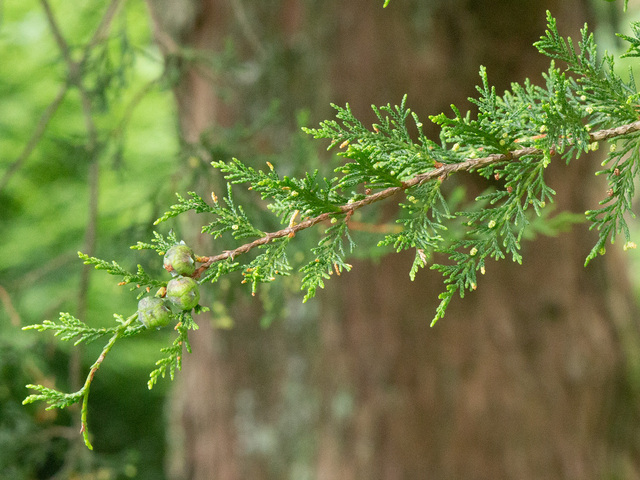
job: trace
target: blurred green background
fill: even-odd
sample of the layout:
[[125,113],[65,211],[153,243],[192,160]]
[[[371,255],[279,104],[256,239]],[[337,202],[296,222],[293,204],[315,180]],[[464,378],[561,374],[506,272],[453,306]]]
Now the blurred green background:
[[[117,280],[99,272],[91,272],[87,289],[83,288],[83,266],[75,253],[80,250],[105,259],[114,259],[132,271],[138,263],[160,273],[160,261],[148,252],[130,251],[130,245],[151,239],[152,223],[174,201],[173,192],[183,192],[198,174],[189,162],[193,153],[179,140],[177,112],[172,91],[175,71],[153,42],[148,9],[143,2],[127,2],[111,24],[109,40],[96,46],[87,60],[87,77],[92,104],[91,120],[97,131],[97,149],[88,149],[87,120],[79,93],[71,87],[57,107],[32,152],[24,154],[42,118],[66,82],[66,66],[40,1],[2,2],[0,6],[0,479],[64,478],[103,479],[124,478],[165,479],[167,412],[166,398],[171,382],[162,380],[151,392],[146,387],[149,372],[171,333],[157,332],[119,343],[101,368],[91,393],[90,423],[99,447],[92,454],[85,450],[78,432],[79,410],[45,411],[42,405],[21,406],[27,383],[40,383],[70,392],[100,353],[101,343],[75,348],[48,335],[21,331],[22,326],[57,318],[58,312],[71,312],[93,326],[109,325],[115,312],[127,316],[135,309],[135,296],[116,284]],[[290,167],[293,172],[316,164],[316,152],[296,131],[299,124],[308,124],[311,104],[287,105],[287,98],[279,98],[280,110],[273,107],[279,84],[271,82],[252,105],[259,105],[256,125],[225,129],[215,146],[220,157],[240,156],[250,148],[243,143],[248,131],[267,122],[293,157],[307,157],[310,163]],[[78,59],[104,13],[91,0],[50,2],[73,57]],[[631,2],[631,12],[618,25],[606,2],[594,0],[594,7],[604,18],[598,30],[599,44],[613,51],[620,47],[610,34],[617,28],[627,32],[629,19],[637,14],[637,5]],[[636,298],[640,296],[639,253],[635,251],[624,258],[631,264]],[[216,60],[215,69],[238,68],[232,46]],[[90,181],[95,163],[99,165],[97,197]],[[90,198],[97,198],[98,217],[91,219]],[[287,67],[287,57],[272,65],[275,73]],[[381,8],[381,2],[371,2],[371,8]],[[289,117],[277,111],[294,112]]]
[[[168,333],[153,333],[119,345],[102,368],[93,388],[90,416],[93,427],[100,436],[100,452],[88,456],[78,443],[78,409],[45,411],[43,405],[20,406],[28,383],[42,383],[70,392],[102,348],[99,342],[77,349],[43,334],[21,332],[21,326],[57,318],[59,311],[78,313],[79,303],[87,304],[82,319],[92,326],[107,326],[113,321],[112,313],[130,314],[135,310],[136,298],[106,274],[91,273],[88,290],[80,291],[82,264],[75,252],[85,250],[89,215],[89,170],[94,157],[86,149],[87,130],[79,93],[71,87],[48,123],[44,134],[13,175],[10,167],[21,157],[40,119],[65,83],[66,67],[40,2],[4,2],[0,7],[0,172],[3,181],[0,193],[0,377],[0,479],[51,478],[57,471],[60,478],[163,478],[164,424],[164,401],[168,382],[161,382],[150,392],[146,387],[148,375]],[[164,68],[162,57],[152,42],[146,6],[141,2],[130,2],[114,21],[109,40],[93,50],[88,67],[94,109],[92,119],[98,131],[100,150],[96,157],[100,165],[96,255],[106,259],[117,259],[128,270],[141,263],[153,270],[157,260],[128,248],[139,240],[150,239],[151,224],[170,203],[180,179],[175,177],[179,148],[175,124],[175,109],[170,90],[160,81]],[[95,2],[83,1],[73,4],[53,1],[51,5],[74,58],[78,59],[103,15],[103,4],[97,9]]]

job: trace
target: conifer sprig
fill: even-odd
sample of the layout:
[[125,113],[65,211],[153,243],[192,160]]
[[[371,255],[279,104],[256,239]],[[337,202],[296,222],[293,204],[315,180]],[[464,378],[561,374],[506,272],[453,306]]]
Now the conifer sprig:
[[[28,404],[38,401],[42,401],[48,404],[47,410],[55,408],[65,408],[82,401],[81,416],[81,430],[85,444],[89,449],[93,449],[89,436],[87,419],[88,413],[88,401],[90,390],[95,374],[101,365],[107,355],[113,347],[118,339],[129,334],[134,333],[130,329],[132,324],[137,318],[137,313],[125,319],[116,315],[118,326],[114,329],[110,339],[103,349],[100,355],[91,367],[82,388],[78,391],[73,393],[65,393],[40,385],[27,385],[27,388],[35,390],[40,393],[30,395],[23,400],[23,404]],[[70,331],[77,327],[78,322],[71,321],[72,326]],[[72,336],[66,334],[62,331],[58,330],[63,337],[72,338]],[[141,331],[134,328],[136,334]],[[35,328],[38,326],[32,326],[25,329]]]
[[276,280],[276,276],[289,276],[292,269],[287,257],[287,249],[290,239],[289,237],[281,237],[268,244],[258,247],[265,251],[256,257],[242,272],[243,279],[242,283],[250,284],[252,296],[256,294],[258,284],[271,282]]
[[608,168],[596,173],[606,175],[609,186],[606,197],[599,203],[603,207],[585,212],[588,220],[592,222],[591,228],[599,230],[599,239],[585,260],[585,266],[598,255],[605,253],[605,246],[608,238],[613,243],[620,233],[624,234],[625,248],[634,247],[628,225],[625,217],[628,215],[635,218],[632,208],[632,202],[635,192],[635,180],[640,174],[640,155],[637,140],[623,143],[619,149],[617,142],[611,143],[608,158],[604,163]]
[[250,220],[245,213],[243,207],[234,203],[231,185],[228,185],[227,196],[222,200],[226,206],[222,206],[216,195],[212,193],[213,205],[208,204],[204,199],[194,192],[189,192],[190,199],[186,199],[177,193],[178,203],[171,206],[169,211],[165,212],[165,214],[154,222],[155,225],[186,212],[193,210],[197,213],[205,213],[213,215],[216,220],[202,227],[202,232],[211,234],[215,240],[225,233],[230,232],[235,240],[265,235],[263,232],[252,226]]
[[618,33],[616,35],[629,43],[629,47],[625,53],[621,55],[621,58],[634,57],[640,57],[640,22],[632,22],[631,25],[633,36],[626,35]]
[[[522,261],[520,245],[533,219],[542,215],[556,193],[545,182],[546,169],[557,154],[567,163],[598,147],[597,142],[610,141],[610,149],[600,174],[605,176],[610,186],[599,208],[587,211],[585,217],[598,232],[598,240],[586,260],[586,264],[604,251],[606,243],[623,234],[626,248],[634,248],[626,218],[633,215],[634,182],[640,174],[640,100],[632,74],[624,81],[615,71],[614,58],[607,53],[600,59],[592,34],[584,27],[577,47],[559,34],[555,20],[547,13],[548,30],[535,47],[553,60],[539,87],[528,80],[499,96],[490,84],[486,69],[481,67],[477,98],[469,99],[478,107],[478,114],[463,113],[453,105],[453,116],[441,114],[429,118],[441,128],[439,144],[425,137],[419,117],[407,107],[406,95],[399,106],[372,107],[377,121],[369,128],[356,118],[348,105],[336,108],[336,119],[321,122],[318,128],[304,130],[315,138],[329,140],[329,149],[336,148],[345,160],[328,179],[315,171],[298,178],[280,176],[271,162],[261,171],[236,160],[213,162],[229,182],[227,194],[221,201],[212,193],[212,204],[194,192],[179,199],[156,223],[163,222],[189,211],[211,216],[201,230],[215,238],[228,234],[234,241],[250,239],[238,247],[212,256],[187,256],[188,276],[202,284],[239,271],[254,294],[259,285],[295,273],[287,253],[297,234],[320,223],[325,228],[319,241],[297,272],[306,302],[331,275],[350,270],[348,256],[356,247],[349,222],[357,210],[401,194],[397,224],[402,230],[382,237],[377,245],[398,251],[413,249],[416,255],[409,273],[412,279],[434,257],[440,262],[430,266],[443,275],[445,288],[432,323],[443,317],[453,297],[477,289],[479,275],[486,273],[488,259]],[[118,326],[94,329],[69,314],[61,314],[59,323],[47,321],[25,328],[50,332],[64,340],[74,340],[76,344],[111,336],[79,392],[66,394],[44,386],[29,386],[37,392],[24,402],[46,401],[50,408],[64,408],[82,400],[82,432],[90,449],[87,428],[87,400],[92,378],[117,339],[141,333],[146,327],[131,325],[136,316],[116,319]],[[184,351],[190,352],[188,332],[197,328],[190,311],[170,315],[178,319],[177,338],[163,352],[149,378],[149,389],[168,372],[171,379],[180,368]],[[492,186],[475,199],[475,206],[467,205],[454,212],[454,203],[441,185],[458,171],[490,178]],[[265,232],[233,198],[232,184],[248,184],[285,227],[275,232]],[[154,279],[140,265],[134,274],[117,264],[79,253],[81,260],[138,287],[160,287],[160,297],[167,282]],[[166,237],[156,232],[150,243],[138,242],[134,249],[152,249],[162,256],[179,241],[171,230]],[[621,36],[631,44],[626,56],[640,56],[640,24],[633,24],[633,36]],[[260,252],[244,264],[235,259],[256,249]],[[205,309],[196,305],[195,314]]]
[[213,166],[225,174],[225,179],[231,184],[245,183],[250,185],[249,189],[260,194],[262,199],[270,199],[269,209],[275,213],[283,222],[289,221],[294,212],[302,212],[307,216],[314,216],[320,213],[335,209],[335,203],[345,203],[346,199],[338,194],[336,189],[326,178],[318,182],[318,171],[307,173],[303,179],[292,178],[288,176],[280,177],[271,163],[267,163],[269,172],[264,172],[245,165],[237,159],[233,159],[229,162],[219,161],[212,162]]
[[[122,281],[118,283],[121,285],[133,284],[132,290],[144,287],[151,289],[161,287],[165,282],[158,281],[148,274],[141,265],[137,265],[137,272],[133,273],[128,271],[123,268],[115,261],[109,262],[78,252],[78,256],[83,260],[85,265],[94,265],[97,270],[104,270],[111,275],[118,276],[122,276]],[[136,248],[152,248],[155,249],[158,247],[149,245],[145,247],[140,242]]]
[[151,243],[142,242],[138,241],[136,245],[130,247],[132,248],[130,249],[141,250],[147,249],[156,251],[160,255],[164,255],[171,247],[179,242],[173,230],[170,230],[166,238],[161,234],[155,231],[153,233],[154,237],[151,241]]
[[[23,330],[35,330],[41,332],[48,331],[52,331],[54,335],[64,341],[76,339],[73,345],[75,346],[81,343],[90,343],[105,336],[113,335],[119,330],[119,326],[107,328],[96,328],[90,327],[85,323],[68,313],[61,312],[59,318],[59,322],[46,320],[41,324],[30,325],[23,327]],[[121,336],[128,336],[133,335],[144,329],[142,325],[138,326],[128,326],[125,332]],[[116,315],[116,319],[122,318]]]
[[[513,179],[513,183],[518,185],[517,197],[526,200],[516,208],[517,202],[510,202],[511,208],[515,208],[515,222],[520,221],[520,225],[526,226],[524,211],[531,205],[538,215],[554,193],[544,182],[542,174],[551,157],[555,153],[554,149],[546,150],[535,147],[525,147],[502,154],[495,153],[484,157],[465,158],[456,163],[442,164],[436,162],[437,167],[404,181],[397,187],[389,187],[378,192],[360,196],[358,200],[342,205],[337,205],[334,209],[341,213],[326,212],[275,232],[271,232],[262,237],[231,250],[216,255],[202,257],[203,263],[195,274],[197,278],[218,262],[235,258],[256,248],[283,237],[293,237],[298,232],[338,217],[340,213],[349,214],[368,205],[384,200],[412,188],[421,186],[432,180],[442,181],[454,173],[466,171],[481,171],[485,176],[506,173],[506,179]],[[591,145],[595,142],[633,134],[640,131],[640,120],[632,123],[587,134]],[[512,235],[507,233],[510,254],[517,262],[517,242],[511,242]],[[415,246],[410,241],[393,244],[396,249],[411,248]],[[474,276],[463,282],[456,282],[455,285],[477,286]],[[500,199],[510,193],[508,184],[505,191],[489,197],[493,200]],[[446,201],[441,207],[444,211],[433,214],[442,219],[446,208]],[[519,176],[530,170],[529,178],[522,182]],[[422,259],[427,255],[424,251],[419,251],[420,263],[427,265]],[[307,266],[305,271],[325,271]],[[431,227],[440,229],[447,228],[434,223]],[[316,281],[315,286],[322,286],[324,282]],[[442,253],[450,253],[450,248],[446,247]],[[391,243],[383,240],[381,245],[388,245]],[[521,161],[528,158],[535,159],[529,162]],[[389,238],[402,238],[401,234]],[[405,222],[401,223],[413,224],[418,222]],[[521,231],[517,238],[523,237]],[[324,266],[331,265],[329,260]],[[463,255],[455,258],[467,258]],[[408,240],[411,235],[404,235]],[[476,265],[479,270],[483,265]],[[521,165],[526,166],[520,171]],[[465,215],[462,211],[458,216]],[[536,139],[526,139],[532,142]],[[406,204],[400,204],[404,209]]]
[[170,378],[173,381],[176,370],[181,370],[183,352],[191,353],[191,348],[188,337],[189,330],[197,330],[199,327],[195,322],[190,312],[181,312],[178,316],[178,322],[175,328],[178,333],[171,346],[162,348],[161,352],[167,355],[160,359],[156,363],[157,368],[151,371],[147,385],[150,391],[160,378],[164,378],[168,369]]
[[349,233],[348,225],[346,219],[338,220],[334,216],[336,223],[328,228],[325,232],[325,236],[319,241],[318,246],[312,249],[313,260],[300,269],[303,276],[301,283],[301,289],[308,291],[304,297],[305,302],[314,296],[318,287],[324,288],[324,280],[329,278],[334,272],[339,276],[344,270],[348,271],[353,267],[345,262],[346,252],[344,245],[344,240],[347,240],[349,247],[349,251],[354,249],[355,245]]

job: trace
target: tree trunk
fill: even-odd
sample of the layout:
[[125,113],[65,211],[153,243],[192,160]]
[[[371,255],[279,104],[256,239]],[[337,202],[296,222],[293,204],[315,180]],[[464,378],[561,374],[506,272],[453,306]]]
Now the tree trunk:
[[[610,307],[609,296],[627,291],[617,268],[607,272],[617,260],[609,257],[585,269],[582,265],[596,238],[581,224],[568,233],[523,244],[524,266],[502,262],[488,266],[477,292],[453,303],[446,317],[432,330],[428,326],[442,279],[424,272],[413,285],[408,280],[409,259],[388,256],[379,266],[357,263],[352,273],[333,282],[331,300],[323,302],[325,390],[327,406],[341,392],[348,392],[354,404],[352,416],[339,419],[326,407],[321,427],[323,441],[317,478],[359,479],[364,478],[601,478],[608,460],[608,423],[613,413],[612,393],[622,372],[621,348],[616,334],[616,322],[629,322]],[[409,96],[414,111],[446,111],[447,103],[460,103],[474,83],[478,64],[488,65],[489,79],[499,85],[528,76],[538,78],[548,60],[540,57],[531,45],[544,31],[544,12],[547,7],[557,16],[560,27],[574,37],[587,18],[583,2],[450,2],[434,12],[435,49],[420,57],[411,46],[404,30],[382,15],[371,14],[363,23],[359,13],[367,9],[364,1],[350,13],[342,12],[334,49],[342,54],[333,56],[338,89],[356,112],[363,113],[369,104],[389,101],[378,97],[374,79],[383,85],[404,84],[404,91],[423,90]],[[558,193],[558,209],[581,213],[596,204],[606,188],[594,193],[594,172],[600,160],[592,155],[573,162],[571,166],[557,165],[549,172],[550,184]],[[390,54],[382,59],[371,59],[365,52],[376,55]],[[368,99],[357,95],[364,89]]]
[[[622,476],[640,475],[639,466],[612,446],[610,429],[619,407],[615,393],[625,372],[619,333],[627,331],[633,314],[627,284],[615,254],[596,260],[588,269],[581,266],[595,239],[582,224],[556,237],[540,237],[523,244],[524,265],[503,262],[489,264],[476,292],[452,303],[446,317],[434,328],[429,328],[443,280],[428,269],[409,282],[410,258],[392,254],[378,264],[356,261],[352,272],[333,279],[319,297],[321,316],[312,322],[279,322],[268,330],[259,329],[255,308],[241,304],[234,313],[234,330],[216,330],[208,317],[199,317],[201,329],[192,336],[194,352],[186,358],[175,397],[176,427],[172,477],[181,479],[298,478],[338,479],[505,478],[602,478],[616,462],[624,464]],[[398,103],[407,92],[411,108],[425,120],[428,114],[446,111],[452,102],[466,109],[465,98],[474,94],[479,64],[485,65],[499,92],[528,75],[536,80],[549,63],[530,45],[545,32],[545,8],[556,16],[561,30],[577,38],[577,31],[589,17],[585,1],[393,1],[386,10],[368,0],[314,2],[283,0],[267,7],[242,5],[240,1],[174,2],[190,6],[188,18],[177,27],[169,23],[177,17],[157,0],[149,2],[166,52],[180,44],[210,52],[221,52],[226,34],[235,38],[242,58],[259,62],[267,56],[264,38],[281,43],[297,73],[275,89],[292,108],[348,102],[359,117],[366,121],[370,104]],[[217,76],[207,77],[199,67],[189,68],[176,88],[183,137],[194,144],[209,127],[232,125],[252,103]],[[581,213],[597,204],[604,188],[593,180],[599,159],[587,155],[567,166],[558,161],[549,170],[549,184],[558,192],[557,209]],[[223,104],[218,95],[223,88],[235,93],[234,102]]]

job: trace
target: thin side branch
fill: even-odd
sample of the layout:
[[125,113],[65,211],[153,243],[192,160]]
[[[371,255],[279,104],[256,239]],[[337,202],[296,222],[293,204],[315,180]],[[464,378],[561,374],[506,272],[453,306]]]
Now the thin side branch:
[[107,344],[105,346],[96,362],[92,365],[81,390],[82,394],[81,421],[81,431],[86,446],[91,450],[93,450],[89,437],[87,415],[88,417],[88,399],[91,385],[93,381],[95,374],[103,362],[105,358],[119,338],[123,335],[127,328],[138,318],[137,312],[126,319],[118,328]]
[[112,0],[92,38],[85,48],[82,59],[78,62],[73,61],[69,47],[61,32],[51,8],[47,0],[40,0],[53,35],[68,68],[68,82],[62,86],[55,98],[46,109],[39,120],[31,137],[21,154],[9,167],[0,180],[0,193],[4,189],[13,175],[17,172],[39,143],[50,121],[67,94],[70,84],[78,84],[80,80],[78,77],[81,65],[88,59],[91,51],[104,36],[108,29],[122,0]]
[[81,62],[84,63],[88,57],[92,49],[104,39],[108,32],[111,24],[120,5],[125,0],[112,0],[106,10],[102,18],[91,39],[85,48]]
[[4,174],[0,182],[0,193],[5,188],[11,178],[22,166],[22,165],[31,154],[40,141],[50,121],[67,94],[69,87],[65,83],[61,88],[53,101],[49,105],[43,113],[31,137],[20,155],[10,166]]
[[[446,164],[425,173],[416,176],[404,182],[399,187],[391,187],[369,195],[361,200],[346,204],[339,207],[339,212],[327,212],[275,232],[268,233],[264,236],[234,249],[214,256],[204,257],[205,261],[196,271],[193,277],[197,279],[214,263],[238,256],[278,238],[287,236],[292,237],[298,232],[330,219],[333,215],[350,214],[363,207],[390,197],[431,180],[438,179],[443,180],[453,173],[463,171],[471,171],[491,164],[508,161],[515,161],[525,156],[545,154],[543,150],[535,147],[527,147],[512,151],[507,154],[493,154],[485,157],[469,159],[453,164]],[[630,124],[590,133],[590,141],[597,142],[640,131],[640,120]]]
[[48,0],[40,0],[52,33],[60,51],[62,54],[67,64],[74,64],[68,44],[61,32]]
[[4,306],[5,310],[9,316],[12,326],[19,327],[21,323],[20,316],[13,304],[11,297],[5,288],[0,284],[0,300]]
[[261,43],[259,38],[252,26],[247,16],[246,11],[240,0],[232,0],[230,3],[236,18],[240,26],[241,30],[247,41],[255,52],[263,58],[265,55],[265,49]]

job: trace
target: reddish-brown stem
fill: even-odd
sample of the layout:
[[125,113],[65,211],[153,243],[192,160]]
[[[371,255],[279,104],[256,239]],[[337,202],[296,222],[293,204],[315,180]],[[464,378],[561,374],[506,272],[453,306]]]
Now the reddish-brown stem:
[[[264,236],[233,250],[225,251],[219,255],[199,257],[204,261],[192,276],[197,279],[214,263],[246,253],[255,248],[268,243],[275,239],[287,236],[291,237],[298,232],[330,219],[332,216],[346,214],[351,215],[355,210],[390,197],[408,189],[417,186],[434,179],[444,179],[453,173],[463,171],[470,171],[495,163],[517,160],[525,156],[542,155],[544,150],[533,147],[527,147],[504,154],[493,154],[485,157],[469,159],[453,164],[443,164],[438,167],[403,182],[400,186],[388,188],[371,194],[360,200],[340,206],[333,212],[327,212],[275,232],[268,233]],[[590,133],[590,141],[596,142],[635,132],[640,130],[640,121],[622,126]]]

